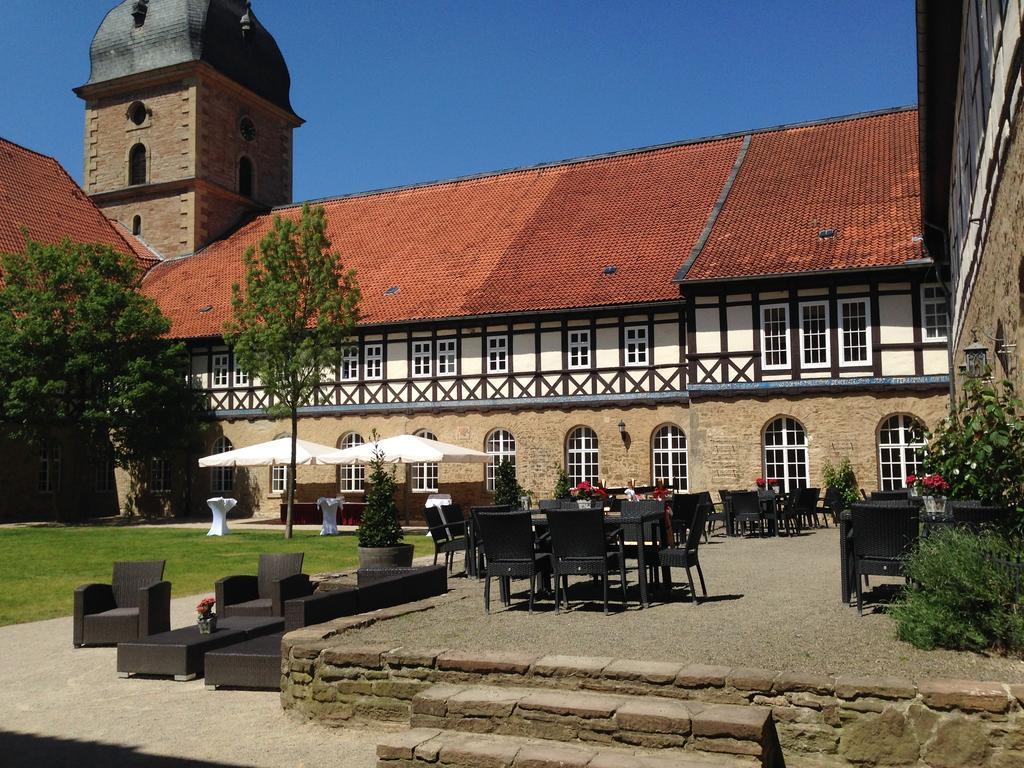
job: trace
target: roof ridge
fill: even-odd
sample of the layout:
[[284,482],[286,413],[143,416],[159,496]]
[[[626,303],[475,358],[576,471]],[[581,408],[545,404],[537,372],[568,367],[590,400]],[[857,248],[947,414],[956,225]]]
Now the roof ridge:
[[304,200],[270,208],[271,213],[296,209],[308,204],[314,205],[388,194],[473,181],[488,178],[576,165],[694,145],[711,143],[788,130],[854,121],[916,110],[918,106],[914,104],[865,111],[849,114],[743,130],[686,139],[569,158],[470,174],[443,179],[431,180]]

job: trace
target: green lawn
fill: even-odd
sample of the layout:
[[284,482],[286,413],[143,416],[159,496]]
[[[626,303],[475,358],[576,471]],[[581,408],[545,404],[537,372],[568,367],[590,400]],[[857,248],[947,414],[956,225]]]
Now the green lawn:
[[[305,552],[304,572],[312,573],[343,570],[357,566],[356,536],[319,537],[316,532],[296,531],[294,539],[285,541],[282,533],[271,531],[236,531],[226,537],[207,537],[202,529],[74,527],[70,528],[21,528],[0,530],[0,626],[72,614],[74,587],[88,582],[109,583],[114,560],[166,559],[165,579],[172,582],[172,598],[203,593],[212,595],[215,580],[228,575],[256,573],[259,552]],[[408,535],[405,542],[415,544],[417,556],[434,551],[426,537]]]

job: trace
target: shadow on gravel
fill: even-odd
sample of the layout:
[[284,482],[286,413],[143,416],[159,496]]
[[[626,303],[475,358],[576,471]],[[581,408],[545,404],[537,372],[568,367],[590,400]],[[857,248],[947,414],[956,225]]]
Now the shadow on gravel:
[[83,768],[95,766],[131,766],[139,768],[242,768],[241,764],[214,762],[150,755],[138,752],[135,748],[94,742],[72,740],[0,731],[0,755],[4,755],[1,761],[4,766],[26,766],[56,768]]

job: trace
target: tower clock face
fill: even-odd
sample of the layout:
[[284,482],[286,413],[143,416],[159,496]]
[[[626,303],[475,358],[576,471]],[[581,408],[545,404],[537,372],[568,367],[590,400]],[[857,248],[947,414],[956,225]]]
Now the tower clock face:
[[243,117],[241,120],[239,125],[240,133],[244,140],[250,142],[254,140],[256,136],[256,128],[252,120],[248,117]]

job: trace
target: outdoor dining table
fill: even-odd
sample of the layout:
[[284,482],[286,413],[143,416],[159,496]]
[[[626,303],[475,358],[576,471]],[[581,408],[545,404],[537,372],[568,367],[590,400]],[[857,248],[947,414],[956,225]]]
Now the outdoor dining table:
[[317,503],[323,515],[321,531],[319,535],[324,536],[339,535],[337,524],[337,516],[339,511],[344,505],[344,498],[319,497]]
[[237,500],[232,498],[216,497],[207,499],[207,503],[212,513],[212,523],[207,536],[221,536],[229,534],[230,530],[227,524],[226,514],[238,504]]

